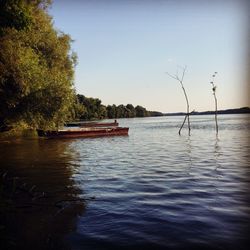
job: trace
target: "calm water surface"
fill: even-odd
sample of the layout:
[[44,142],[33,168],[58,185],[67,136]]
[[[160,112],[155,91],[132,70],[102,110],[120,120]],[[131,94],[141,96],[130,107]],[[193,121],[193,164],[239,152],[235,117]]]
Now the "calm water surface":
[[[216,138],[213,116],[191,116],[191,137],[187,136],[187,129],[183,129],[182,135],[178,136],[178,127],[184,117],[172,117],[125,119],[119,119],[120,125],[130,127],[129,136],[104,138],[65,140],[32,140],[16,142],[1,142],[1,165],[11,173],[15,173],[23,181],[30,177],[30,183],[36,183],[38,191],[47,193],[49,197],[54,197],[53,203],[68,202],[71,208],[72,200],[82,201],[83,207],[76,212],[72,212],[60,223],[61,219],[56,220],[65,230],[60,234],[65,240],[65,248],[70,249],[212,249],[247,249],[250,220],[250,172],[249,165],[250,115],[220,115],[219,120],[219,136]],[[44,209],[44,214],[53,214],[53,220],[57,217],[58,211]],[[32,216],[26,213],[25,218]],[[53,239],[61,238],[55,235]],[[33,221],[37,220],[34,214]]]

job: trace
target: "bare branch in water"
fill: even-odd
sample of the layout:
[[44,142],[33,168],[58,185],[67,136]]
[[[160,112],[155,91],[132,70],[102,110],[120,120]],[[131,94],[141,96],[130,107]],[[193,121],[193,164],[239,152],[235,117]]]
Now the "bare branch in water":
[[218,128],[217,113],[217,108],[218,104],[217,101],[216,90],[217,86],[214,84],[216,75],[217,75],[217,72],[215,72],[212,76],[212,81],[210,82],[212,85],[212,89],[215,102],[215,115],[216,131],[216,135],[218,135]]
[[190,116],[189,107],[189,103],[185,88],[184,87],[183,82],[186,71],[186,67],[187,69],[186,65],[185,67],[181,67],[182,69],[182,74],[181,78],[179,78],[178,71],[177,72],[175,75],[172,75],[167,72],[165,73],[167,74],[171,77],[176,80],[181,84],[182,90],[183,90],[187,105],[187,112],[183,122],[179,130],[179,136],[181,133],[181,131],[186,121],[187,118],[188,122],[189,135],[190,137],[190,130],[191,132],[190,123],[189,114]]

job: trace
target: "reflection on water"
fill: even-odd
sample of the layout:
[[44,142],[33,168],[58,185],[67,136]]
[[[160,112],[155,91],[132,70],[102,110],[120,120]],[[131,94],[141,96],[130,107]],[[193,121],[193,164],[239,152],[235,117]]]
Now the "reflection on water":
[[78,199],[78,190],[72,178],[73,169],[71,164],[72,160],[77,157],[74,152],[70,147],[70,142],[60,142],[44,140],[22,140],[8,141],[1,141],[0,148],[0,159],[2,183],[1,198],[2,204],[0,212],[1,220],[1,249],[68,249],[67,245],[63,240],[64,236],[74,229],[77,215],[83,212],[84,207],[82,201]]
[[216,135],[216,136],[214,148],[214,155],[215,165],[215,169],[216,171],[219,167],[219,161],[220,153],[219,138],[217,134]]

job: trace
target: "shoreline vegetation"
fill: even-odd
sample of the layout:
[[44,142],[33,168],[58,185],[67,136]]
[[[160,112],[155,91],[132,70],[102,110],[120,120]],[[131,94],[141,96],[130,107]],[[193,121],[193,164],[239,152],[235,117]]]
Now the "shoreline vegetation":
[[131,104],[124,105],[122,104],[118,105],[112,104],[114,105],[106,105],[108,106],[103,105],[101,100],[97,98],[90,97],[86,97],[83,95],[78,94],[77,97],[78,101],[78,105],[80,105],[81,109],[81,111],[76,114],[76,118],[79,120],[99,120],[103,119],[126,118],[144,117],[157,116],[163,116],[163,112],[153,111],[148,111],[145,107],[139,106],[141,105],[134,106]]
[[[138,105],[135,107],[131,104],[127,104],[126,106],[122,104],[117,106],[115,104],[106,106],[101,104],[101,100],[97,98],[87,97],[80,95],[76,95],[79,99],[79,104],[77,105],[82,105],[83,112],[77,116],[74,120],[70,120],[69,122],[65,122],[65,124],[73,122],[90,121],[100,121],[106,119],[136,118],[151,117],[174,116],[186,116],[186,113],[184,112],[164,113],[156,111],[149,111],[145,108]],[[23,126],[19,127],[13,126],[2,126],[0,129],[0,138],[12,137],[15,136],[27,138],[32,138],[37,137],[36,129]],[[218,110],[217,113],[218,115],[237,114],[250,114],[250,107],[241,107],[241,108]],[[202,115],[214,115],[216,111],[201,111],[203,112],[192,111],[189,116]]]

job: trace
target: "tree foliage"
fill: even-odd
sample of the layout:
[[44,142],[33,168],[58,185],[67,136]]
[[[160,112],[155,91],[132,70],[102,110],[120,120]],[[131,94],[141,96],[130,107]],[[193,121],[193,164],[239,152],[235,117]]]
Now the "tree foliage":
[[74,67],[76,63],[76,55],[72,53],[70,48],[71,40],[70,36],[61,32],[57,31],[53,28],[51,17],[47,14],[47,7],[50,1],[6,0],[1,1],[0,16],[0,126],[18,124],[22,123],[33,128],[55,128],[70,118],[78,112],[83,112],[83,107],[79,105],[78,101],[75,94],[73,82],[74,72]]
[[101,104],[101,100],[97,98],[91,98],[93,97],[88,98],[83,95],[77,95],[79,103],[81,104],[83,108],[83,112],[78,115],[78,118],[86,120],[97,119],[103,119],[107,117],[107,111],[105,106]]
[[82,106],[82,112],[78,113],[78,118],[81,119],[87,120],[96,119],[103,119],[107,118],[111,119],[116,118],[126,118],[141,117],[156,116],[160,116],[164,115],[160,112],[152,111],[147,111],[145,107],[139,106],[139,105],[135,107],[131,104],[127,104],[126,106],[122,104],[121,104],[117,106],[114,104],[105,106],[101,104],[101,100],[97,98],[93,98],[91,97],[89,98],[79,94],[77,95],[79,104]]

